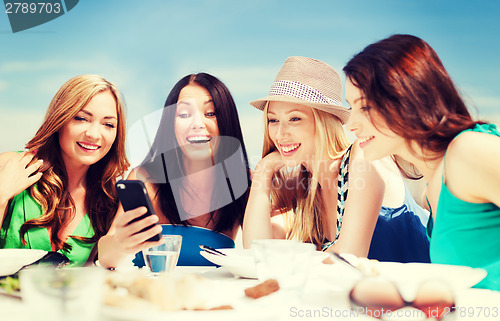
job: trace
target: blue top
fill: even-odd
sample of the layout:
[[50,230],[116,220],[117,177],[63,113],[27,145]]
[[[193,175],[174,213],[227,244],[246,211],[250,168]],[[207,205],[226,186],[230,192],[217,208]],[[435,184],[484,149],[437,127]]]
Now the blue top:
[[[381,261],[408,262],[418,262],[429,263],[429,241],[426,236],[425,225],[429,218],[429,213],[421,207],[417,205],[410,193],[405,184],[405,199],[403,205],[397,208],[382,207],[375,227],[371,242],[368,258]],[[326,250],[338,240],[345,208],[345,204],[348,196],[349,176],[348,166],[352,144],[347,150],[342,160],[339,171],[338,178],[337,226],[335,240],[331,241],[326,240],[322,245],[322,251]]]
[[425,225],[429,218],[429,213],[417,204],[414,200],[405,184],[405,200],[403,205],[397,208],[382,207],[375,227],[371,242],[368,258],[383,261],[390,261],[406,263],[410,262],[430,263],[429,248],[429,241],[427,237]]
[[[433,263],[460,265],[485,268],[488,272],[487,276],[477,287],[500,290],[500,207],[493,203],[472,203],[464,201],[453,195],[445,184],[443,171],[443,178],[431,240],[430,254]],[[500,136],[499,132],[495,125],[487,124],[482,124],[466,131],[480,132]],[[477,166],[480,166],[480,160],[478,160]]]

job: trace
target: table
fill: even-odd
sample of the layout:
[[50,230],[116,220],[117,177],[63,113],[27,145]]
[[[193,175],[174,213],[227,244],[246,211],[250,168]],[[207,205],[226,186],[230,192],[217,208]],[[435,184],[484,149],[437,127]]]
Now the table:
[[[258,280],[236,278],[223,268],[205,267],[176,267],[175,274],[195,273],[214,281],[214,288],[213,295],[220,295],[235,298],[235,311],[184,311],[173,313],[168,313],[150,318],[144,315],[144,319],[149,321],[158,320],[215,320],[219,321],[228,320],[270,320],[275,321],[292,320],[377,320],[373,318],[351,311],[348,299],[348,290],[344,284],[340,284],[332,279],[326,279],[322,276],[311,274],[301,296],[281,291],[266,297],[256,300],[249,299],[244,297],[243,290],[258,283]],[[500,292],[477,289],[461,289],[456,292],[456,305],[455,320],[500,320]],[[20,299],[0,294],[0,311],[2,311],[1,321],[30,321],[28,308]],[[423,314],[416,310],[409,308],[400,310],[400,315],[394,316],[391,320],[424,320]],[[103,312],[99,321],[106,321],[119,320],[115,316]],[[124,318],[128,321],[126,314],[122,314]],[[41,315],[37,320],[44,320]]]

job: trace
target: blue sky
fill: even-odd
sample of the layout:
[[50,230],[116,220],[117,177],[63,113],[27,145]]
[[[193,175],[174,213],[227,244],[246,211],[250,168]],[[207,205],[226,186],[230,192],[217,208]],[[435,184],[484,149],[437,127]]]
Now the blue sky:
[[483,119],[500,115],[500,18],[500,1],[403,0],[245,1],[207,0],[179,1],[157,0],[128,1],[122,0],[81,0],[75,8],[59,18],[29,30],[12,34],[6,13],[0,11],[0,151],[22,149],[41,123],[49,102],[60,86],[71,77],[86,73],[97,73],[116,83],[127,101],[127,119],[129,127],[146,115],[161,108],[171,87],[184,75],[204,71],[217,76],[228,86],[236,101],[251,162],[254,166],[261,155],[262,133],[262,114],[249,105],[249,101],[266,95],[276,74],[288,56],[307,56],[325,61],[340,72],[347,60],[368,44],[395,33],[407,33],[419,36],[431,44],[441,58],[475,115]]

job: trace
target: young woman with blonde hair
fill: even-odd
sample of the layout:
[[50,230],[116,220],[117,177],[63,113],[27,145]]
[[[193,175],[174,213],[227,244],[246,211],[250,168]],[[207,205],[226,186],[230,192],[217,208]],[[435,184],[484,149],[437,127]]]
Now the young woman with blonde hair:
[[26,144],[27,152],[19,153],[9,152],[0,154],[0,223],[2,224],[0,238],[0,248],[28,248],[59,252],[67,256],[73,265],[82,265],[87,261],[98,239],[106,233],[110,226],[118,206],[118,201],[114,185],[117,177],[123,175],[129,165],[125,153],[125,124],[124,107],[121,95],[115,85],[96,75],[81,75],[71,79],[62,86],[51,101],[44,120],[34,137]]
[[[358,140],[351,147],[342,127],[349,117],[350,109],[341,106],[342,88],[340,78],[335,70],[325,63],[310,58],[298,57],[289,57],[278,74],[267,97],[251,102],[252,106],[265,111],[265,134],[262,159],[257,166],[253,175],[251,189],[243,226],[243,241],[245,247],[250,247],[252,240],[264,238],[288,238],[316,244],[318,249],[352,253],[359,256],[398,261],[428,261],[428,244],[421,221],[415,213],[418,208],[407,191],[399,171],[391,159],[371,163],[365,160]],[[384,226],[393,216],[411,223],[405,229],[389,234]],[[402,237],[402,243],[388,247],[378,244],[379,235],[391,239]],[[402,225],[396,220],[392,220],[391,226]],[[390,219],[386,219],[384,209],[390,212]],[[377,245],[371,239],[377,235]]]

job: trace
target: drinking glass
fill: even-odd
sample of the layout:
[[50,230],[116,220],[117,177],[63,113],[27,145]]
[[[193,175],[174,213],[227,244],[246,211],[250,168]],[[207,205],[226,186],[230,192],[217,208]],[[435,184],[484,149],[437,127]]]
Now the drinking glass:
[[144,260],[146,265],[155,276],[163,272],[170,273],[174,269],[177,264],[178,258],[180,253],[182,242],[182,235],[163,235],[162,238],[164,240],[164,244],[157,246],[152,247],[144,251],[143,250]]
[[252,243],[252,248],[254,252],[257,274],[260,282],[270,278],[277,279],[281,289],[295,291],[300,294],[307,281],[312,258],[316,249],[315,245],[292,240],[276,239],[265,239],[261,240],[254,240]]
[[78,321],[97,320],[99,317],[102,298],[105,271],[101,268],[93,267],[66,268],[58,269],[51,266],[34,266],[21,271],[20,278],[21,293],[23,301],[26,305],[33,320],[42,320],[60,321],[67,320]]

